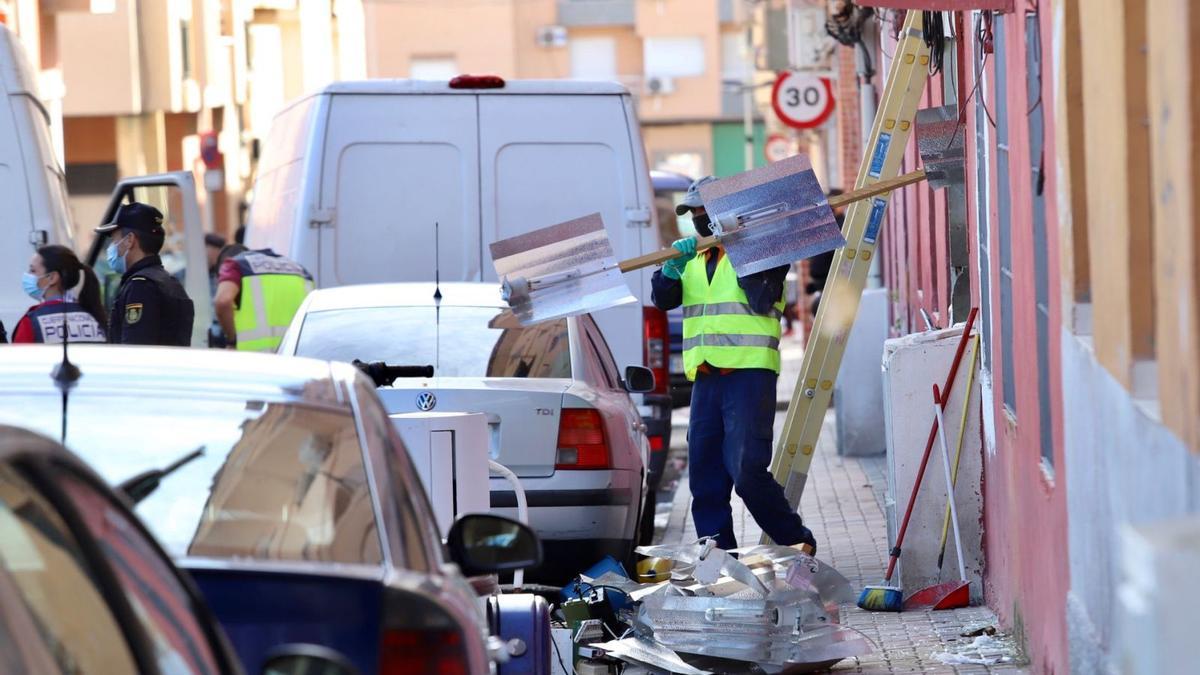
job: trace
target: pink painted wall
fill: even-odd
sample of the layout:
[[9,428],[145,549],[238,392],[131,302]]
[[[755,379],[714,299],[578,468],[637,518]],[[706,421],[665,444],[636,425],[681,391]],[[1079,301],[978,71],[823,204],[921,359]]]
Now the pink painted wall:
[[[984,458],[985,541],[988,563],[988,599],[1007,624],[1021,626],[1035,672],[1069,674],[1065,600],[1069,585],[1064,461],[1062,439],[1060,295],[1056,287],[1050,290],[1050,363],[1037,363],[1035,284],[1030,144],[1027,112],[1031,104],[1026,93],[1025,24],[1023,14],[1003,16],[1007,53],[990,56],[1004,59],[1008,74],[1010,195],[999,195],[994,177],[988,187],[992,195],[992,242],[997,241],[998,199],[1009,199],[1012,206],[1013,346],[1017,418],[1010,416],[1003,403],[1004,373],[999,304],[999,245],[991,245],[992,364],[993,407],[982,412],[994,417],[995,451]],[[1051,405],[1054,430],[1054,465],[1056,473],[1052,479],[1042,468],[1038,408]],[[1046,156],[1054,157],[1052,72],[1045,63],[1042,74]],[[1049,233],[1057,232],[1056,182],[1052,170],[1046,178],[1046,226]],[[1047,236],[1048,279],[1058,280],[1058,237]],[[1038,401],[1037,373],[1044,368],[1052,372],[1050,401]],[[1041,15],[1042,46],[1050,44],[1050,15]],[[992,135],[991,176],[995,176],[995,149]],[[967,155],[978,157],[973,134]],[[995,69],[988,66],[988,83],[994,82]],[[973,129],[975,108],[971,106],[969,126]],[[987,86],[987,95],[994,101],[994,87]],[[973,165],[967,175],[975,176]]]
[[[989,136],[990,185],[975,185],[981,148],[976,147],[974,102],[966,106],[969,235],[973,303],[979,305],[979,250],[976,203],[981,188],[992,194],[990,214],[991,375],[992,405],[981,413],[992,418],[995,439],[984,461],[986,598],[1006,626],[1021,631],[1035,672],[1067,675],[1069,669],[1065,598],[1069,587],[1065,466],[1062,438],[1061,331],[1055,172],[1049,171],[1045,180],[1048,276],[1051,281],[1049,363],[1038,363],[1031,170],[1029,134],[1024,12],[996,18],[1005,22],[1006,53],[989,55],[986,71],[988,86],[979,88],[994,116],[994,59],[1004,58],[1008,77],[1010,195],[997,195],[994,129]],[[950,297],[946,197],[921,184],[892,195],[884,243],[885,282],[892,291],[893,332],[900,334],[925,330],[919,311],[923,307],[938,326],[945,326]],[[1013,348],[1018,417],[1013,419],[1004,408],[999,286],[998,201],[1010,202],[1013,273]],[[1042,76],[1046,158],[1055,157],[1050,18],[1048,10],[1040,15],[1043,61]],[[1042,468],[1038,409],[1043,405],[1051,406],[1055,473],[1051,478]],[[969,93],[974,84],[971,45],[959,45],[960,79]],[[922,106],[941,105],[941,77],[931,78]],[[1045,369],[1052,373],[1050,401],[1039,401],[1037,374]],[[904,170],[918,167],[915,148],[909,147]],[[973,26],[960,26],[959,35],[973,35]],[[894,43],[885,36],[885,52],[893,53]]]

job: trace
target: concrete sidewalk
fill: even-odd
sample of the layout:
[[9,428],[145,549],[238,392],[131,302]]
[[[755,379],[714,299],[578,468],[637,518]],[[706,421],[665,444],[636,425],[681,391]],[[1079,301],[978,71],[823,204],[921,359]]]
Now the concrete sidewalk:
[[[886,477],[884,458],[841,458],[836,452],[832,411],[826,418],[800,511],[819,542],[818,558],[836,567],[856,588],[881,582],[886,566],[887,540],[883,504]],[[970,629],[997,623],[995,615],[986,607],[934,612],[874,613],[847,604],[842,611],[842,623],[859,629],[878,645],[877,651],[861,659],[843,661],[832,671],[838,673],[1024,673],[1028,670],[1016,665],[946,665],[934,658],[934,653],[960,649],[974,639],[960,635]],[[686,471],[681,475],[659,541],[668,544],[688,543],[697,539],[690,512],[691,499]],[[799,342],[784,339],[784,371],[780,379],[780,397],[785,409],[800,366]],[[756,543],[762,531],[735,494],[733,506],[736,533],[740,545]],[[673,433],[673,455],[686,458],[686,408],[676,412],[675,424],[684,426]],[[785,415],[777,413],[775,433],[777,438]]]

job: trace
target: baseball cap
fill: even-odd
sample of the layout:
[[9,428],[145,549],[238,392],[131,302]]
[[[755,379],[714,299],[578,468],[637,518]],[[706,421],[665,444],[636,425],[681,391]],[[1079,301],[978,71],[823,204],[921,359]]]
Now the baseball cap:
[[164,218],[158,209],[150,205],[138,202],[132,202],[119,208],[112,222],[95,228],[96,233],[108,233],[118,229],[137,231],[155,235],[161,235],[165,233],[162,224]]
[[676,206],[676,215],[682,215],[691,209],[704,206],[701,198],[699,188],[703,185],[717,180],[714,176],[709,175],[692,182],[682,202]]

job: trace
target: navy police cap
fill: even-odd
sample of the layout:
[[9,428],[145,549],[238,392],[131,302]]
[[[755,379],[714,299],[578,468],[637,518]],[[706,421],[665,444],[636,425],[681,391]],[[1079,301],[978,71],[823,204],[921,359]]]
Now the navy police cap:
[[164,234],[162,213],[156,208],[150,205],[138,202],[134,202],[120,206],[112,222],[95,228],[96,233],[108,233],[118,229],[143,232],[148,234],[159,235]]

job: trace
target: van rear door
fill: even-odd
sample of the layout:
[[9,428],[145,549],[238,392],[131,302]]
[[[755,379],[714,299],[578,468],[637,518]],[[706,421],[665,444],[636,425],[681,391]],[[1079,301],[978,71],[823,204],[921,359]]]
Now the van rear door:
[[[647,225],[637,214],[640,208],[631,148],[631,139],[621,95],[510,95],[493,93],[479,97],[480,164],[494,169],[481,175],[481,189],[484,280],[497,280],[486,244],[597,211],[601,214],[618,259],[640,255],[642,232]],[[634,303],[595,313],[621,365],[642,364],[641,308]],[[638,296],[638,277],[630,276],[627,280]]]
[[482,256],[477,234],[479,205],[476,187],[478,183],[477,102],[475,95],[416,94],[406,95],[334,94],[331,98],[326,149],[323,159],[320,207],[330,219],[321,229],[319,262],[322,287],[385,281],[430,281],[440,266],[442,281],[478,280]]

